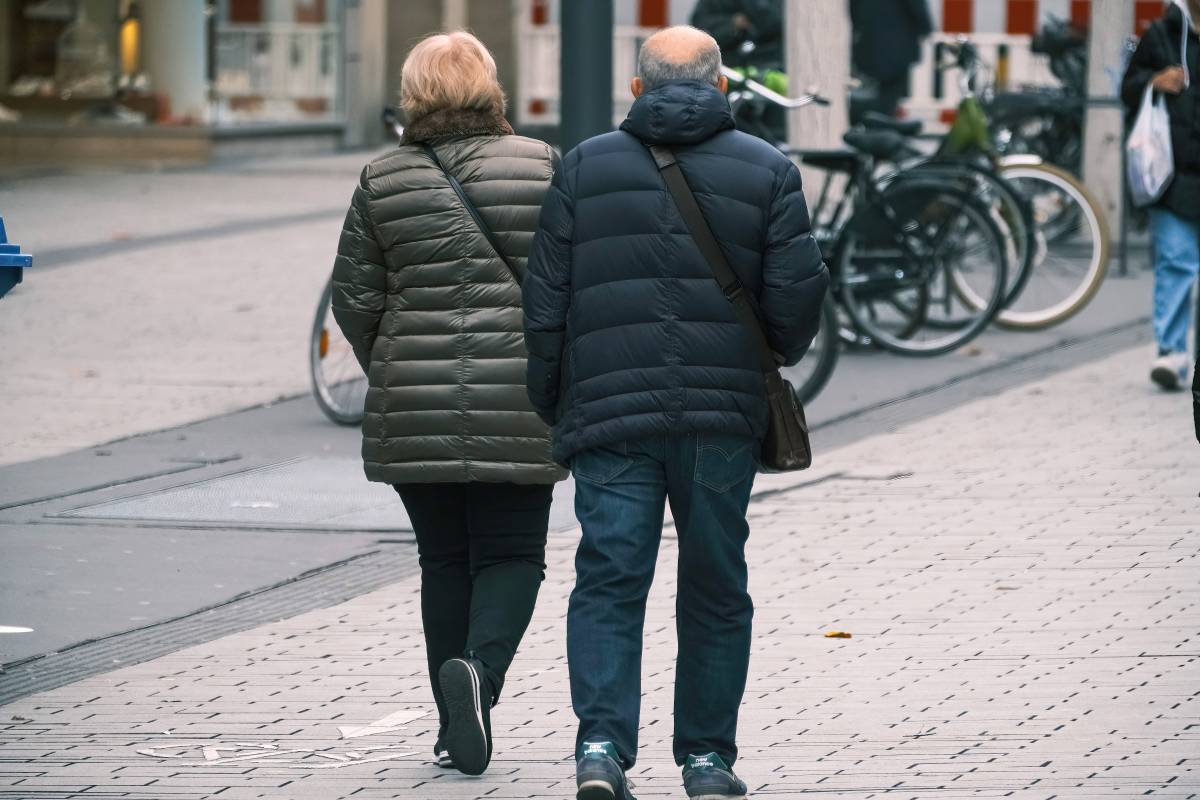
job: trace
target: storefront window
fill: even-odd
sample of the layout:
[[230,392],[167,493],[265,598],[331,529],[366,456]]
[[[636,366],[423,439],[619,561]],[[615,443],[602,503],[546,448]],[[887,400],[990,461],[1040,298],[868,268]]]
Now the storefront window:
[[69,124],[144,125],[149,124],[234,126],[341,121],[341,103],[341,0],[27,0],[0,0],[0,124],[14,122]]
[[213,57],[215,62],[214,99],[214,122],[223,125],[341,120],[340,93],[341,36],[338,0],[218,0]]
[[144,123],[146,115],[135,109],[125,108],[117,115],[119,71],[119,46],[117,32],[120,8],[119,0],[21,0],[4,4],[6,37],[0,44],[0,104],[3,121],[59,122],[78,123],[96,120]]

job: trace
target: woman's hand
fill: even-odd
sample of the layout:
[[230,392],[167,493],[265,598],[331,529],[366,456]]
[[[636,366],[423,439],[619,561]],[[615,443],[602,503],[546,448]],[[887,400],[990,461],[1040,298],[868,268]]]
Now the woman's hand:
[[1179,94],[1184,88],[1184,72],[1181,66],[1177,65],[1169,67],[1158,72],[1154,75],[1151,81],[1152,86],[1158,91],[1175,95]]

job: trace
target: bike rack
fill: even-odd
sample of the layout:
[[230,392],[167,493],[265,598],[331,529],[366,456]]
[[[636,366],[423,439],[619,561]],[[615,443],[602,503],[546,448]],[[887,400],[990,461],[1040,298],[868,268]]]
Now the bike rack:
[[32,266],[32,254],[21,254],[19,245],[8,243],[7,237],[2,217],[0,220],[0,297],[6,295],[14,286],[23,280],[23,270]]

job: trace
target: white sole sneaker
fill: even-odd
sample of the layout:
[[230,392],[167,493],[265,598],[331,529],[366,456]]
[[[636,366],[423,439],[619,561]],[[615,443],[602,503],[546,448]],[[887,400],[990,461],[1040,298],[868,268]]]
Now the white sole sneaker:
[[455,768],[466,775],[479,775],[485,771],[491,758],[491,742],[487,703],[481,695],[482,685],[481,677],[472,664],[464,659],[450,659],[439,670],[439,680],[449,717],[449,725],[443,741]]

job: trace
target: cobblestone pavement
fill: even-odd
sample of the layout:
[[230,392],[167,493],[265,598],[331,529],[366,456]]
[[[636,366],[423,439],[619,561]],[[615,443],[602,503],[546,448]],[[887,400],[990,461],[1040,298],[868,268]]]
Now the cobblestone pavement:
[[[1059,798],[1200,797],[1200,449],[1192,439],[1189,396],[1155,394],[1144,379],[1146,352],[1139,347],[819,456],[811,473],[763,477],[751,509],[752,590],[757,604],[755,650],[741,725],[741,772],[756,797]],[[562,536],[554,544],[541,604],[495,717],[496,759],[483,778],[467,778],[426,764],[434,733],[424,675],[416,580],[404,581],[332,608],[288,619],[22,700],[0,709],[0,797],[209,798],[572,798],[572,729],[562,637],[574,537]],[[675,541],[667,531],[647,622],[642,757],[633,775],[640,798],[683,797],[669,753]],[[827,631],[849,631],[853,638],[826,638]]]

